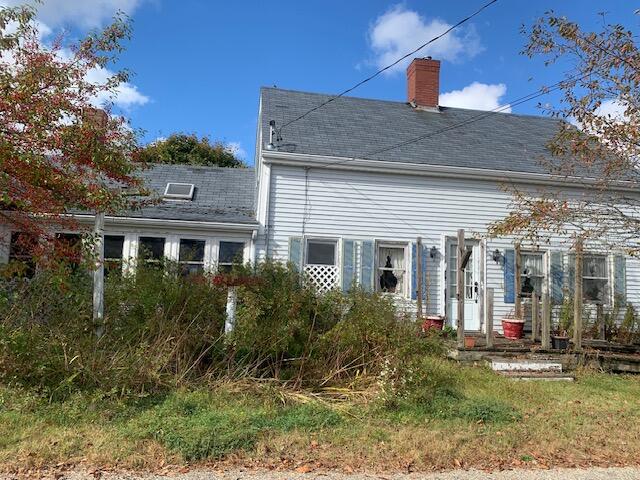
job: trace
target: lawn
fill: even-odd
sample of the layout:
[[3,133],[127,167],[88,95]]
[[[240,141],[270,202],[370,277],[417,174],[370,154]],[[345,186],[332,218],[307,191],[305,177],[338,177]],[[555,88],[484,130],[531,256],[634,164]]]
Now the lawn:
[[238,464],[276,468],[329,468],[384,471],[428,470],[461,467],[491,468],[635,464],[640,457],[640,377],[614,376],[589,371],[579,372],[576,383],[516,382],[504,379],[481,367],[460,367],[463,381],[460,393],[440,396],[426,404],[402,404],[386,407],[367,390],[311,392],[286,390],[271,384],[229,383],[206,389],[174,391],[163,395],[122,399],[115,393],[78,393],[63,401],[52,402],[29,391],[0,386],[0,463],[4,472],[75,464],[158,470],[167,465],[204,464]]

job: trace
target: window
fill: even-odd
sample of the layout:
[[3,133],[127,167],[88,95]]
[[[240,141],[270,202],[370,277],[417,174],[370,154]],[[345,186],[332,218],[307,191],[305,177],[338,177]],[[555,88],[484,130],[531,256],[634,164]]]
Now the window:
[[205,242],[204,240],[180,239],[179,252],[179,261],[181,273],[184,276],[202,274],[204,271],[204,262]]
[[309,240],[307,243],[307,256],[306,265],[323,265],[336,266],[336,241]]
[[583,260],[583,297],[585,301],[602,304],[607,302],[609,295],[609,283],[607,257],[604,255],[584,255]]
[[121,273],[122,269],[123,249],[125,236],[121,235],[104,235],[104,275],[117,274]]
[[139,237],[138,256],[141,259],[147,264],[160,264],[160,263],[164,256],[165,238],[161,237]]
[[222,272],[230,272],[232,269],[234,264],[240,264],[243,262],[244,252],[244,242],[223,241],[219,241],[218,264],[218,270]]
[[178,183],[168,183],[165,189],[164,196],[165,198],[183,200],[191,200],[193,196],[194,190],[194,184]]
[[545,255],[541,252],[533,252],[529,253],[521,253],[521,296],[527,298],[531,298],[534,291],[537,295],[542,295],[542,291],[544,279],[544,264],[543,259]]
[[385,245],[378,245],[378,273],[379,287],[381,292],[404,294],[405,290],[406,265],[405,256],[405,247]]
[[55,241],[54,250],[57,257],[66,259],[70,264],[77,265],[82,261],[82,238],[80,234],[74,233],[55,233]]
[[18,272],[16,274],[31,278],[35,273],[35,263],[33,257],[33,250],[36,245],[37,240],[33,235],[22,232],[12,232],[10,241],[9,262],[15,262],[21,265]]

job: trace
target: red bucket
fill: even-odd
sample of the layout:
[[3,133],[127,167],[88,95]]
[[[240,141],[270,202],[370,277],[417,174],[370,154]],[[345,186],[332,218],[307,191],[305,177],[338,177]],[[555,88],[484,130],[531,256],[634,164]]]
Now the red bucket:
[[514,339],[519,339],[523,337],[524,324],[524,320],[516,319],[502,319],[503,333],[505,338]]

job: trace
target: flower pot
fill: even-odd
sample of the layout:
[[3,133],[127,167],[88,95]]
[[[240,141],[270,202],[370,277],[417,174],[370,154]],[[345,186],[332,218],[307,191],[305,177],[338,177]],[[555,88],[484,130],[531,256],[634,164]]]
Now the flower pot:
[[555,349],[560,350],[564,350],[568,349],[569,345],[569,338],[566,336],[555,336],[555,335],[551,337],[552,343],[552,348]]
[[428,315],[424,321],[422,327],[422,331],[425,332],[432,329],[437,330],[442,330],[444,325],[444,317],[439,316],[435,315]]
[[508,318],[503,318],[502,322],[504,337],[510,339],[519,339],[523,337],[524,324],[524,320],[518,319]]
[[470,349],[474,348],[475,344],[475,337],[464,337],[464,343],[465,349]]

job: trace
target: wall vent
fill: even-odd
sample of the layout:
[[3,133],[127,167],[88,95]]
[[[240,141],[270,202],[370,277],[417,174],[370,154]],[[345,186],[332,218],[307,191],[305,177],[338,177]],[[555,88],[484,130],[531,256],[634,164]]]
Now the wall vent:
[[164,197],[168,199],[188,200],[192,200],[194,192],[194,184],[178,183],[168,183],[165,188]]

